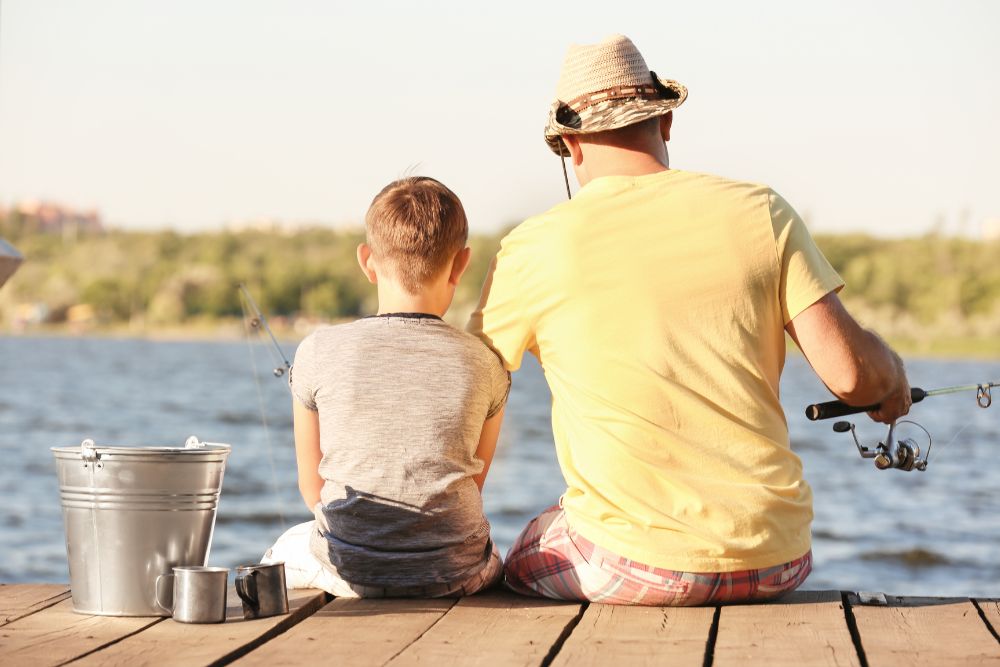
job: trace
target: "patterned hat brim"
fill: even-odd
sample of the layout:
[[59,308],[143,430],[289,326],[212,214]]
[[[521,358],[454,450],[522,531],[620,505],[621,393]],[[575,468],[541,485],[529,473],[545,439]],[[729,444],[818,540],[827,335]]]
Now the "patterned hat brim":
[[595,104],[577,113],[573,112],[572,123],[567,124],[557,120],[558,111],[566,105],[558,100],[552,104],[544,134],[546,144],[554,153],[563,157],[568,157],[569,153],[560,137],[564,135],[575,135],[599,132],[628,126],[655,117],[662,116],[678,107],[686,100],[688,93],[687,88],[678,82],[658,78],[659,83],[677,95],[669,99],[656,99],[652,100],[640,98],[612,99]]

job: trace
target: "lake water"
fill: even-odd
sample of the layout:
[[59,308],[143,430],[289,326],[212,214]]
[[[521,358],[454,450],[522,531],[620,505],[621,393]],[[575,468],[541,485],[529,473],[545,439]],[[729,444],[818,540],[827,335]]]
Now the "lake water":
[[[297,493],[291,430],[290,399],[283,380],[273,378],[268,348],[237,342],[162,342],[76,338],[0,338],[0,436],[2,509],[0,513],[0,582],[56,582],[68,580],[58,489],[50,446],[75,445],[88,436],[103,444],[181,445],[189,435],[232,444],[211,555],[212,564],[230,566],[255,561],[284,527],[310,518]],[[815,568],[806,588],[878,591],[899,594],[1000,596],[1000,400],[989,410],[977,408],[973,392],[934,398],[916,406],[910,415],[931,431],[935,440],[927,472],[877,471],[871,462],[860,459],[848,435],[832,433],[829,422],[811,423],[803,416],[804,405],[829,396],[801,358],[790,355],[781,388],[794,450],[800,455],[815,496],[814,548]],[[531,516],[554,502],[564,489],[551,441],[548,392],[541,370],[531,360],[516,375],[501,439],[484,498],[496,541],[504,551]],[[923,360],[907,360],[911,383],[927,388],[1000,379],[1000,362]],[[862,415],[857,420],[859,433],[871,444],[884,431]],[[261,402],[269,428],[262,427]]]

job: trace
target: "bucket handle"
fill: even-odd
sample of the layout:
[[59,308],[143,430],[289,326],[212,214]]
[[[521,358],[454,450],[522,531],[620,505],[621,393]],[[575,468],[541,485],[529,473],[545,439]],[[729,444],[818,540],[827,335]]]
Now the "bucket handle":
[[95,462],[99,460],[99,456],[96,448],[96,444],[93,439],[87,438],[81,442],[81,459],[88,462]]
[[172,616],[173,614],[173,606],[174,600],[171,600],[171,604],[169,606],[164,604],[161,600],[160,593],[161,588],[160,583],[164,578],[168,578],[172,581],[175,576],[173,573],[165,573],[157,576],[154,586],[154,596],[156,604],[158,607]]
[[201,441],[196,435],[190,435],[185,442],[185,449],[201,449],[207,446],[223,447],[228,448],[231,446],[229,444],[205,441]]

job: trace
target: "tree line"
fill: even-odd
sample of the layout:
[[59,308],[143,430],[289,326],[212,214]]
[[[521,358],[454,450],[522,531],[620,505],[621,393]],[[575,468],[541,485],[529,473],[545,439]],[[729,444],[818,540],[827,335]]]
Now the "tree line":
[[[0,218],[0,234],[15,244],[28,261],[0,293],[0,319],[11,321],[18,303],[45,303],[49,323],[60,323],[74,304],[89,304],[101,323],[112,325],[138,320],[149,326],[176,325],[241,317],[242,311],[236,283],[246,283],[263,311],[272,316],[300,316],[322,319],[349,318],[371,313],[375,307],[376,293],[357,267],[354,248],[364,239],[362,230],[304,229],[292,234],[275,231],[217,231],[192,234],[114,230],[71,240],[11,227]],[[822,235],[815,236],[818,244],[848,285],[841,296],[865,323],[898,338],[972,337],[1000,344],[1000,243],[931,235],[913,238],[887,239],[861,235]],[[466,308],[474,304],[502,234],[472,236],[473,262],[456,295],[456,304]]]
[[[358,268],[354,249],[365,239],[361,230],[304,229],[293,234],[258,230],[209,232],[183,235],[172,231],[147,232],[114,230],[96,235],[85,235],[68,242],[58,235],[19,233],[0,224],[0,236],[12,242],[27,259],[16,275],[0,292],[0,321],[14,318],[17,304],[44,304],[48,324],[62,323],[73,305],[89,304],[101,324],[115,325],[139,319],[152,326],[177,325],[239,317],[243,314],[237,284],[245,283],[262,310],[270,316],[301,316],[324,319],[337,319],[369,314],[376,306],[376,293]],[[456,296],[456,302],[465,303],[477,299],[482,281],[500,240],[498,236],[479,235],[470,240],[474,258]]]

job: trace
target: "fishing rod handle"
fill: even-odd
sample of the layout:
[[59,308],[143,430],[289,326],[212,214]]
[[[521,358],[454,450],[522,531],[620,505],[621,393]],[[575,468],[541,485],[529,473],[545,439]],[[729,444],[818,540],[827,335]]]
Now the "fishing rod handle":
[[[864,406],[852,406],[838,400],[808,405],[805,412],[808,419],[815,421],[879,410],[880,404]],[[911,399],[914,404],[921,401],[928,395],[923,389],[914,387],[911,391]]]

